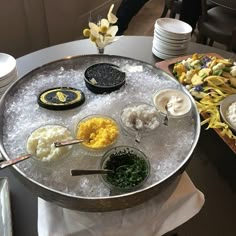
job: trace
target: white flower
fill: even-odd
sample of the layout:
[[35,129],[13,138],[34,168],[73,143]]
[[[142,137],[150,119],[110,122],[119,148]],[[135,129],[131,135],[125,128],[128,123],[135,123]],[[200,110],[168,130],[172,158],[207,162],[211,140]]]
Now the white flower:
[[107,15],[107,17],[108,21],[112,24],[115,24],[116,23],[118,19],[112,12],[113,8],[114,8],[114,4],[112,4]]

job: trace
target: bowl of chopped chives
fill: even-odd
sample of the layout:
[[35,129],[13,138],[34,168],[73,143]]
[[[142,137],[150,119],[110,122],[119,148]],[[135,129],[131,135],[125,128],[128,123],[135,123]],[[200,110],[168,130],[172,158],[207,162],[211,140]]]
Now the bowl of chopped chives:
[[119,192],[130,192],[138,189],[145,183],[148,178],[150,174],[150,163],[148,159],[144,153],[136,148],[129,146],[116,146],[107,151],[103,156],[100,167],[104,169],[108,169],[114,171],[110,173],[102,176],[104,183],[112,190]]

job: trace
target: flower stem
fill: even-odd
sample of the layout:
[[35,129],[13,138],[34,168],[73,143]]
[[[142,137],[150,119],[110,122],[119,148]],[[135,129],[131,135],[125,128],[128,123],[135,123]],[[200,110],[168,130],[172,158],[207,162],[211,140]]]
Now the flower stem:
[[100,54],[104,54],[104,48],[101,48],[97,47],[99,55]]

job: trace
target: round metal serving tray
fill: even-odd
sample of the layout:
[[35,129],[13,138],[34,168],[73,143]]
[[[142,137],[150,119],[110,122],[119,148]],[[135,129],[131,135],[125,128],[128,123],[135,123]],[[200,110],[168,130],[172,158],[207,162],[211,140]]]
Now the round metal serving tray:
[[[133,102],[143,102],[152,104],[152,97],[158,89],[175,88],[184,91],[190,98],[192,105],[192,112],[182,119],[170,119],[168,126],[160,125],[156,131],[144,136],[139,144],[135,142],[134,137],[121,130],[120,136],[115,145],[126,145],[133,146],[143,151],[150,160],[151,170],[150,176],[146,183],[138,190],[124,194],[111,192],[104,184],[99,176],[86,176],[74,177],[70,176],[70,169],[97,168],[105,151],[92,152],[82,148],[78,145],[74,145],[72,154],[67,160],[60,163],[46,165],[29,159],[14,166],[14,171],[23,182],[40,197],[46,200],[54,202],[63,207],[85,211],[111,211],[131,207],[146,201],[160,192],[162,188],[167,187],[185,168],[190,159],[198,140],[200,132],[200,119],[194,101],[189,93],[174,79],[166,73],[146,63],[125,57],[105,55],[86,55],[68,59],[64,59],[50,63],[32,71],[14,83],[1,99],[0,106],[0,150],[6,160],[11,159],[24,153],[27,137],[36,128],[46,124],[63,124],[73,132],[77,123],[86,116],[93,114],[102,114],[111,116],[119,122],[120,111],[127,104]],[[118,90],[109,94],[94,94],[86,88],[84,81],[84,71],[90,66],[97,63],[111,63],[119,66],[126,74],[126,84]],[[40,92],[52,87],[61,87],[76,87],[84,92],[86,99],[85,103],[77,108],[65,111],[51,111],[38,106],[37,97]]]

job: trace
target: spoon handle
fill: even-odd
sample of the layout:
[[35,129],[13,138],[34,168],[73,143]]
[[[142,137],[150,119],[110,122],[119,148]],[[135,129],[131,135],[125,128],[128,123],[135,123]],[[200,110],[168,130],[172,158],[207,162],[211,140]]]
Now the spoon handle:
[[70,140],[64,141],[54,142],[55,147],[59,147],[71,145],[80,143],[85,141],[87,140],[79,139],[72,139],[74,140]]
[[105,174],[114,172],[112,170],[104,169],[91,169],[87,170],[77,169],[73,169],[69,172],[71,172],[71,176],[89,175],[96,174]]
[[26,155],[18,157],[14,159],[9,160],[1,162],[0,163],[0,169],[3,169],[4,168],[15,164],[29,158],[30,156],[31,158],[31,154],[26,154]]

